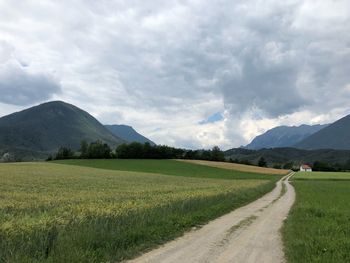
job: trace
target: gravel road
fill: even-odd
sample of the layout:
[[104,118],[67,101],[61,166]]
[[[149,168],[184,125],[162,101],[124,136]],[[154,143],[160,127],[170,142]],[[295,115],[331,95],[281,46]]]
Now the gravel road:
[[243,207],[237,209],[232,212],[210,222],[204,226],[198,229],[190,231],[181,237],[128,262],[138,263],[143,262],[157,263],[200,262],[210,262],[265,263],[276,263],[285,262],[281,235],[279,231],[295,199],[295,195],[294,188],[290,185],[288,180],[292,174],[290,174],[278,182],[273,190],[259,199]]

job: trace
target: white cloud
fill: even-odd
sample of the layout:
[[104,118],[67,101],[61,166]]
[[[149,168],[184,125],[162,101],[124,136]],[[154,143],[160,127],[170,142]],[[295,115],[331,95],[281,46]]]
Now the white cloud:
[[[9,76],[21,76],[20,88],[15,89],[7,85],[2,85],[1,92],[8,97],[12,95],[17,100],[0,99],[3,103],[23,105],[48,100],[52,98],[65,100],[89,111],[105,123],[121,123],[130,124],[158,143],[163,143],[184,147],[210,147],[217,144],[223,147],[239,146],[274,125],[322,122],[332,121],[348,113],[350,58],[350,37],[348,30],[350,15],[350,4],[348,0],[331,1],[273,0],[263,1],[253,0],[232,2],[227,0],[214,1],[137,1],[31,1],[15,2],[6,0],[0,2],[0,60],[3,66],[0,81],[12,80]],[[224,120],[206,125],[197,124],[216,112],[225,112]],[[1,110],[0,114],[6,114],[9,110]]]

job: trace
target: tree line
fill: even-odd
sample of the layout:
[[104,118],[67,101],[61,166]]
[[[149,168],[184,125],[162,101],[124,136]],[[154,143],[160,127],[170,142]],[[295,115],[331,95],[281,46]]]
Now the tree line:
[[[256,163],[248,160],[230,159],[226,160],[223,151],[217,146],[215,146],[209,150],[202,149],[198,150],[191,150],[172,147],[164,145],[152,145],[147,142],[143,144],[142,143],[134,142],[127,144],[122,144],[113,149],[107,144],[101,141],[97,141],[89,143],[82,140],[79,151],[75,151],[68,147],[61,147],[54,156],[49,156],[48,160],[75,159],[109,159],[113,158],[124,159],[190,159],[216,161],[228,161],[228,162],[265,167],[269,166],[264,157],[259,158]],[[350,159],[344,163],[330,163],[318,161],[313,162],[311,166],[314,171],[350,171]],[[299,165],[292,162],[288,162],[284,164],[271,164],[270,166],[277,169],[284,169],[299,170]]]
[[127,144],[122,144],[118,146],[114,150],[107,144],[101,141],[97,141],[89,143],[85,141],[82,141],[78,152],[73,151],[70,147],[60,147],[57,153],[53,156],[49,156],[48,160],[52,160],[73,159],[77,158],[82,159],[109,159],[113,158],[124,159],[193,159],[217,161],[224,161],[225,159],[224,154],[217,145],[210,150],[190,150],[172,147],[164,145],[152,145],[147,142],[143,144],[142,143],[134,142]]

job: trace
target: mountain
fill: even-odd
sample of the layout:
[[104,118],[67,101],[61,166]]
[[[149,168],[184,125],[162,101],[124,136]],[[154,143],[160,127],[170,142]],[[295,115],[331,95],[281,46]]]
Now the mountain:
[[326,127],[328,125],[302,125],[300,126],[279,126],[269,130],[263,134],[258,136],[253,139],[251,143],[245,146],[244,148],[257,150],[258,149],[267,148],[290,147]]
[[105,126],[111,133],[120,138],[128,142],[137,142],[144,143],[148,142],[152,145],[155,145],[155,143],[147,138],[140,134],[130,126],[124,125],[105,125]]
[[76,150],[79,148],[81,140],[92,141],[101,140],[107,143],[112,147],[120,144],[125,141],[114,135],[93,117],[91,115],[75,106],[59,101],[55,101],[46,103],[18,112],[0,118],[0,154],[7,152],[14,154],[18,158],[26,160],[40,158],[44,158],[49,154],[57,151],[58,147],[65,146]]
[[295,144],[295,147],[302,149],[337,149],[350,150],[350,115],[348,115],[331,124],[325,128],[315,133],[299,142]]
[[343,164],[350,163],[350,150],[319,149],[315,150],[309,150],[299,149],[287,147],[288,148],[272,148],[268,149],[252,150],[240,148],[236,148],[228,150],[224,152],[226,158],[231,159],[237,162],[257,164],[260,158],[263,157],[267,162],[268,166],[273,166],[274,164],[278,164],[283,165],[287,163],[293,163],[294,167],[298,167],[301,163],[309,163],[311,164],[317,161],[319,161],[334,165],[337,164]]

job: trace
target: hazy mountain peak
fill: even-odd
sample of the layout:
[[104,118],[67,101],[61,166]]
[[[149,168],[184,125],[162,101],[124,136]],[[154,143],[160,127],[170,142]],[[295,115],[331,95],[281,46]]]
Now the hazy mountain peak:
[[329,124],[321,125],[320,124],[314,125],[307,125],[303,124],[299,126],[278,126],[269,130],[262,134],[254,138],[251,143],[244,147],[247,149],[254,149],[271,148],[284,147],[288,147],[292,146],[318,131],[326,127]]
[[140,134],[132,127],[127,125],[121,124],[119,125],[105,125],[106,128],[115,135],[121,138],[126,141],[131,142],[137,142],[144,143],[148,142],[152,145],[155,145],[155,143],[149,139],[144,136]]
[[303,149],[350,149],[350,115],[347,115],[326,127],[320,130],[308,137],[300,141],[293,146]]

